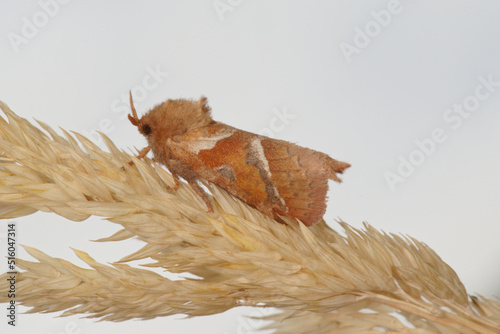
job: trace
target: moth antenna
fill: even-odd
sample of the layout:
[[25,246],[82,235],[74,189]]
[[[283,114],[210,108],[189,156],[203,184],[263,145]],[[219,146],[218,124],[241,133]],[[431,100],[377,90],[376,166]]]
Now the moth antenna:
[[128,117],[129,121],[135,126],[138,126],[139,124],[139,118],[138,118],[136,110],[134,106],[133,101],[131,90],[129,90],[129,94],[130,106],[132,111],[132,115],[129,114]]

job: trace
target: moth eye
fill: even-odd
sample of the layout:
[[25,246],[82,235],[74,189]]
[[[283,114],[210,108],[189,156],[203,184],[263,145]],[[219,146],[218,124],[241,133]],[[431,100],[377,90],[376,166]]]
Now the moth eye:
[[142,133],[147,136],[147,135],[151,134],[152,131],[149,125],[147,124],[146,124],[142,126]]

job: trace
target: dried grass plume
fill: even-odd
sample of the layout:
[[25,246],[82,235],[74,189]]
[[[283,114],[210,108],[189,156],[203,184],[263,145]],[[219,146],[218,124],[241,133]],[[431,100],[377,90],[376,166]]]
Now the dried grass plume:
[[[54,258],[30,246],[25,248],[37,261],[18,260],[19,268],[16,300],[31,308],[30,312],[62,312],[63,316],[76,314],[113,321],[122,321],[136,318],[145,319],[176,314],[195,316],[219,313],[237,306],[276,307],[281,313],[266,317],[275,333],[374,333],[387,331],[410,333],[500,333],[500,302],[487,298],[469,296],[454,271],[426,245],[412,238],[385,234],[367,224],[362,231],[340,221],[344,236],[321,222],[309,228],[292,220],[279,224],[213,186],[206,184],[212,193],[213,213],[207,213],[205,203],[184,183],[174,192],[170,188],[174,183],[171,175],[151,160],[138,160],[117,148],[106,136],[102,136],[110,152],[105,152],[83,136],[62,131],[62,136],[40,121],[39,128],[15,114],[5,104],[0,103],[6,118],[0,118],[0,219],[16,218],[41,211],[54,213],[74,221],[82,221],[92,215],[100,216],[123,227],[118,233],[99,241],[118,241],[135,237],[145,242],[143,248],[110,265],[98,263],[84,251],[74,250],[78,257],[94,269],[85,269],[62,259]],[[125,263],[136,259],[149,259],[147,267],[159,267],[172,273],[192,273],[197,279],[172,280],[146,269],[138,269]],[[7,291],[5,273],[0,279],[0,291]],[[0,302],[7,302],[7,296],[2,293]],[[127,165],[133,159],[135,166]]]

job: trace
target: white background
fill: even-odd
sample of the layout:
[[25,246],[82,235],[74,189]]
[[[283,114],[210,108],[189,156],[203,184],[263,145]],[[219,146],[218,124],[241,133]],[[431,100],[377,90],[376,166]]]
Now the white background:
[[[243,1],[239,0],[203,1],[72,1],[62,4],[45,0],[46,6],[36,1],[3,1],[0,8],[0,96],[16,113],[30,120],[39,119],[53,126],[81,132],[98,139],[93,130],[103,130],[122,149],[145,146],[145,140],[126,119],[122,96],[134,88],[137,109],[140,113],[166,99],[208,97],[215,119],[252,132],[273,131],[273,136],[324,152],[352,164],[340,185],[331,183],[326,221],[335,228],[338,217],[359,228],[364,220],[386,232],[407,234],[428,244],[458,273],[469,292],[489,296],[500,295],[500,187],[499,128],[500,86],[493,87],[488,97],[480,101],[474,97],[481,76],[500,83],[500,3],[496,1]],[[20,314],[17,329],[8,328],[2,315],[0,329],[15,333],[132,333],[143,332],[194,333],[245,333],[256,326],[239,315],[253,313],[251,309],[235,309],[220,315],[187,320],[167,318],[119,323],[98,323],[77,317],[55,318],[56,314]],[[18,220],[19,242],[83,266],[68,247],[85,250],[100,262],[112,262],[142,246],[136,241],[102,244],[89,241],[110,235],[119,227],[99,218],[75,223],[52,214],[39,213]],[[402,158],[417,163],[412,173],[391,188],[386,178],[388,172],[397,173]],[[446,140],[437,144],[429,155],[424,155],[415,142],[430,139],[434,130],[439,128]],[[447,110],[465,102],[474,111],[466,118],[444,120]],[[148,69],[162,72],[157,81],[148,79]],[[293,114],[285,122],[276,118],[276,112]],[[357,53],[348,55],[341,49],[355,46]],[[39,25],[36,31],[28,29],[30,24]],[[31,259],[23,250],[19,257]],[[489,91],[481,87],[482,98]],[[141,88],[145,79],[149,89]]]

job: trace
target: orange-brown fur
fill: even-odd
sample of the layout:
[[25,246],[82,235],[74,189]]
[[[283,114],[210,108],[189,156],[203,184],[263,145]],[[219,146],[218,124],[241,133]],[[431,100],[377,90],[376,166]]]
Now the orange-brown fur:
[[328,155],[281,140],[276,140],[237,129],[213,120],[205,97],[197,101],[185,100],[168,100],[150,110],[139,119],[131,101],[132,114],[129,119],[148,140],[149,146],[140,153],[141,158],[151,149],[156,160],[164,164],[174,176],[184,178],[205,201],[211,211],[211,205],[207,196],[197,182],[200,177],[217,185],[256,208],[265,214],[279,220],[281,216],[296,218],[309,226],[321,219],[326,209],[326,196],[328,188],[328,178],[340,182],[336,173],[342,173],[350,164],[332,159]]

